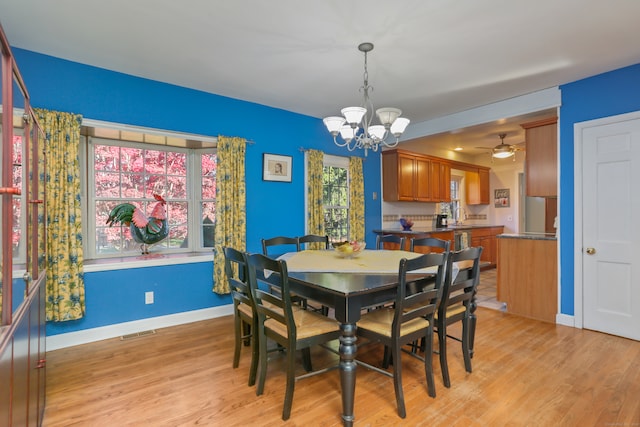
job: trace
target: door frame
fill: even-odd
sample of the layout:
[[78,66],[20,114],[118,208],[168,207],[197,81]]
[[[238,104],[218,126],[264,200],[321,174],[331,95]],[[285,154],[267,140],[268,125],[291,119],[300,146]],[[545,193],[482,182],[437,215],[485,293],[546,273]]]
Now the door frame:
[[582,216],[583,210],[583,183],[582,176],[583,154],[583,140],[582,136],[585,129],[627,121],[640,119],[640,111],[633,112],[580,122],[574,124],[574,327],[583,329],[584,320],[583,297],[584,293],[583,264],[583,220]]

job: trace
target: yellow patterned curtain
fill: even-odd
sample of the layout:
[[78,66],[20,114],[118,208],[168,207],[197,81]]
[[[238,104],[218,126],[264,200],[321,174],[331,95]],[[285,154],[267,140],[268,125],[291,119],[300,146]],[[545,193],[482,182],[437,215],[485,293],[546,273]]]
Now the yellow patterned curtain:
[[214,268],[213,277],[214,283],[213,292],[220,294],[229,294],[230,290],[224,268],[224,253],[222,248],[226,246],[242,251],[246,251],[246,206],[245,161],[246,140],[242,138],[218,136],[217,149],[216,196],[216,210],[214,256]]
[[35,109],[45,135],[44,145],[46,162],[45,175],[47,227],[46,314],[46,321],[66,321],[82,318],[85,313],[85,291],[83,275],[82,224],[81,219],[81,191],[79,157],[80,131],[82,117],[75,114]]
[[350,227],[350,240],[354,241],[363,241],[365,236],[364,223],[364,187],[362,161],[362,157],[349,157],[350,192],[349,225]]
[[[323,191],[323,170],[324,152],[316,150],[307,150],[307,183],[308,187],[307,198],[308,213],[307,224],[307,228],[308,234],[325,235],[324,222]],[[308,245],[310,249],[325,249],[324,244],[318,243],[312,243]]]

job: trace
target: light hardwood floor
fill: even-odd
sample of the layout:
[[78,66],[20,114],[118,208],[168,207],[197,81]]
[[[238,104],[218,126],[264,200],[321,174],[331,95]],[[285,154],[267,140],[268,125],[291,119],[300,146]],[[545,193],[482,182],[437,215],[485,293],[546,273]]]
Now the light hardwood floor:
[[[505,426],[640,426],[640,343],[600,333],[539,322],[480,307],[472,374],[465,373],[459,344],[449,340],[449,362],[452,388],[443,387],[437,354],[434,358],[437,398],[427,397],[423,365],[407,355],[403,359],[403,377],[407,414],[404,420],[397,416],[392,379],[358,367],[355,408],[356,426]],[[337,370],[296,383],[291,419],[285,423],[281,419],[284,390],[284,357],[277,353],[271,354],[264,396],[256,396],[254,387],[246,386],[250,356],[248,348],[244,347],[239,368],[231,369],[233,337],[231,316],[158,330],[154,335],[122,341],[114,339],[53,351],[47,354],[47,403],[43,426],[248,426],[341,426],[339,414],[341,410],[340,385]],[[314,368],[337,362],[337,357],[323,349],[313,349]],[[371,363],[379,363],[382,353],[380,348],[364,346],[358,356]]]

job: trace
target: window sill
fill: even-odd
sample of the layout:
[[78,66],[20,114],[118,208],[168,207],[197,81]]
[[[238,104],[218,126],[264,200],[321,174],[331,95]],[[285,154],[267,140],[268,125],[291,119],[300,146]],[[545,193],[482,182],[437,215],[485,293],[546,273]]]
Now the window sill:
[[84,273],[115,270],[140,268],[204,262],[213,262],[213,253],[190,252],[192,253],[170,254],[151,254],[132,257],[110,258],[104,259],[90,260],[84,261]]

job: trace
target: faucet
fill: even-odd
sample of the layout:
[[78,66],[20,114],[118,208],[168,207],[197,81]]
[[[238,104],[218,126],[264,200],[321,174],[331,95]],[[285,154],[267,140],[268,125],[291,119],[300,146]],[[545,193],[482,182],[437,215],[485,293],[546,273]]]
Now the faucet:
[[[453,217],[455,225],[460,225],[464,222],[463,221],[467,219],[467,214],[465,209],[461,207],[459,207],[455,209]],[[460,218],[460,213],[462,212],[464,216],[462,220]]]

